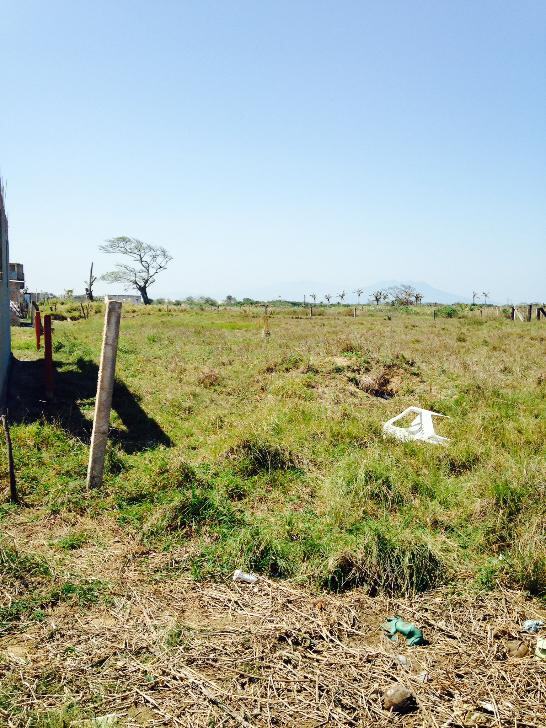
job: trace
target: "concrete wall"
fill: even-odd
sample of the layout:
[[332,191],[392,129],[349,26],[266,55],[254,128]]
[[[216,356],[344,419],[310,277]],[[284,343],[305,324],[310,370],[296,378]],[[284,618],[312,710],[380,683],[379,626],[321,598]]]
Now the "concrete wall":
[[142,299],[140,295],[122,294],[107,294],[104,298],[105,300],[118,301],[124,303],[128,303],[137,305],[142,303]]
[[9,273],[9,258],[8,225],[4,202],[4,191],[0,181],[0,404],[3,406],[7,380],[7,376],[11,353],[10,326],[10,314]]

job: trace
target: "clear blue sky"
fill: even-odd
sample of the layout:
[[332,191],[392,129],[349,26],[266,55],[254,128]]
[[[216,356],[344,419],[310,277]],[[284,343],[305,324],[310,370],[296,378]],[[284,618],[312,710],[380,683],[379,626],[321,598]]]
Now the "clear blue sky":
[[3,0],[0,15],[0,172],[7,181],[12,259],[24,262],[30,288],[60,292],[67,287],[80,290],[91,258],[101,273],[113,262],[96,249],[105,238],[125,234],[168,247],[175,259],[151,294],[177,297],[189,294],[237,295],[293,286],[355,287],[387,279],[416,279],[464,295],[487,289],[497,301],[546,299],[546,4],[545,0],[358,1],[235,1],[48,0]]

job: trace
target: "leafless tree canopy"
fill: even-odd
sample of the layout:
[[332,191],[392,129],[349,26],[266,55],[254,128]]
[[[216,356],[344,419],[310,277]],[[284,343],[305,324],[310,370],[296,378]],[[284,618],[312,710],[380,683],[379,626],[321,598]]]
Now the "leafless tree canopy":
[[116,269],[103,275],[102,279],[111,283],[121,283],[126,290],[137,289],[141,295],[145,305],[151,303],[148,293],[148,288],[155,282],[157,275],[167,267],[172,258],[165,248],[151,245],[138,239],[125,236],[108,239],[105,244],[100,246],[101,250],[109,254],[116,254],[124,256],[129,259],[130,263],[116,263]]
[[388,299],[388,295],[386,291],[381,290],[377,290],[373,292],[372,297],[375,301],[378,306],[380,304],[382,300],[386,300]]
[[393,287],[388,290],[388,295],[396,305],[401,305],[410,306],[416,303],[420,303],[423,297],[413,286],[406,284],[401,284],[403,285]]

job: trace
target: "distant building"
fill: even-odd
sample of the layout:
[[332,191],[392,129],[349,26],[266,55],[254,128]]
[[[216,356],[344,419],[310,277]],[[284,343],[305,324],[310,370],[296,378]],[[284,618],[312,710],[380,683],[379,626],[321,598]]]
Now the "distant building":
[[25,280],[23,264],[19,263],[15,263],[9,262],[9,279],[14,285],[16,284],[22,290],[25,286]]
[[142,300],[140,295],[128,294],[109,294],[103,298],[124,303],[137,304],[141,304]]
[[19,307],[23,302],[23,291],[25,287],[25,281],[23,264],[9,262],[9,287],[10,301]]
[[8,371],[11,354],[10,325],[10,302],[9,279],[9,256],[8,223],[5,205],[5,195],[3,186],[0,180],[0,402],[4,403]]

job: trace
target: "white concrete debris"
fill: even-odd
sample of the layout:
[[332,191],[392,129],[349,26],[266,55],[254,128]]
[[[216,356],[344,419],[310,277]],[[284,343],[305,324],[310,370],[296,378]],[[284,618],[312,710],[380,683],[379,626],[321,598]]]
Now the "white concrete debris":
[[[408,408],[398,415],[385,422],[383,426],[383,432],[387,435],[394,437],[401,441],[410,441],[414,440],[427,442],[433,444],[447,444],[450,440],[435,433],[432,417],[446,417],[436,412],[413,406]],[[408,427],[404,427],[393,424],[410,414],[415,414],[416,416]]]

